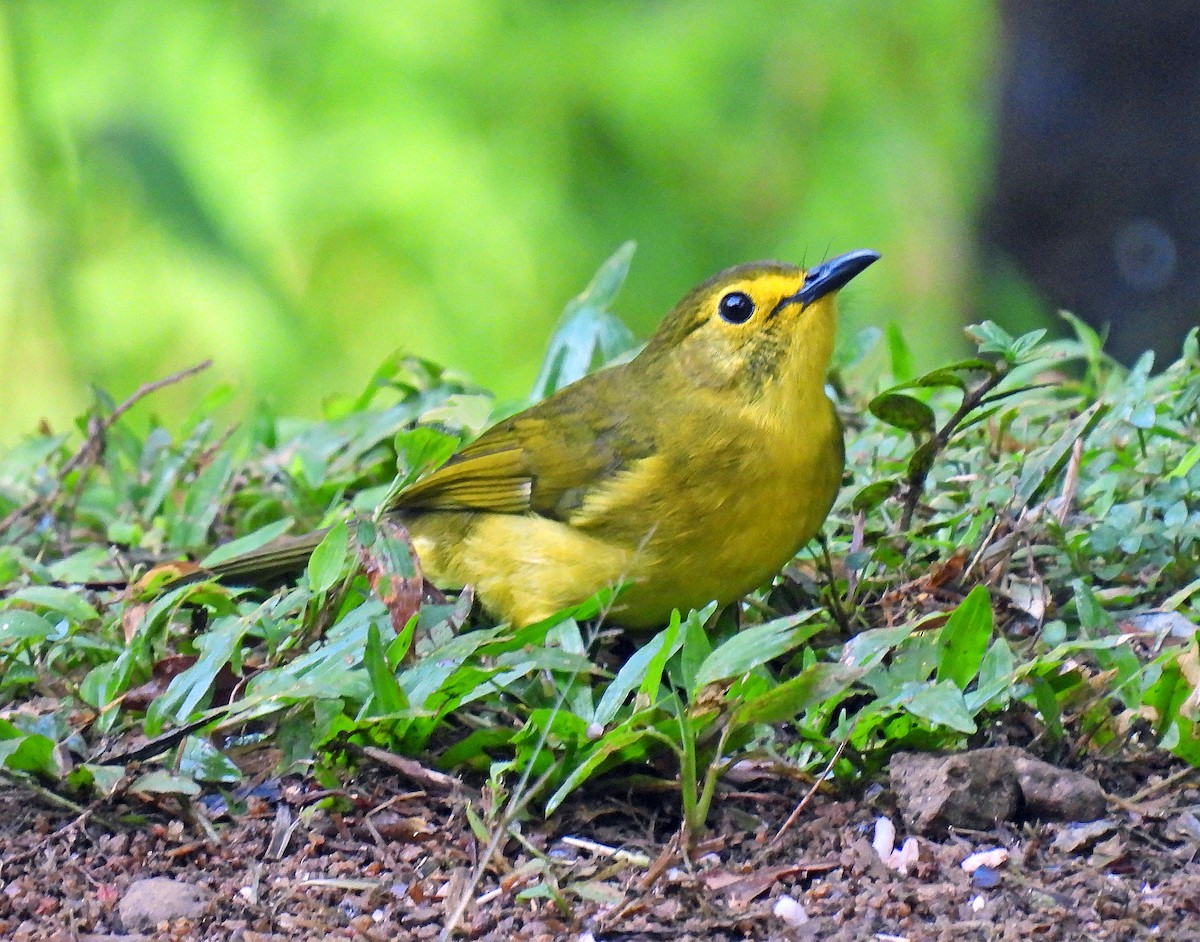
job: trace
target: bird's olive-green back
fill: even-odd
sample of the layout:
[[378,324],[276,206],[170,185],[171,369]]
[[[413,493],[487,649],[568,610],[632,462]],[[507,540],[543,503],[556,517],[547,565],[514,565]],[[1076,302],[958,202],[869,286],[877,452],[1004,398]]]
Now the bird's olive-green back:
[[[768,280],[774,289],[759,300],[765,308],[802,285],[803,270],[780,262],[759,262],[728,269],[689,292],[663,321],[642,352],[633,361],[589,375],[521,413],[497,424],[454,456],[445,466],[398,495],[394,507],[400,510],[459,510],[513,513],[532,512],[563,521],[581,506],[588,491],[664,448],[686,456],[696,431],[688,420],[698,415],[711,422],[713,388],[729,401],[728,421],[737,422],[745,399],[759,394],[765,382],[772,381],[795,336],[794,318],[777,317],[730,332],[722,323],[712,338],[698,336],[712,327],[718,302],[731,285],[749,291]],[[688,362],[678,362],[688,346],[696,348]]]

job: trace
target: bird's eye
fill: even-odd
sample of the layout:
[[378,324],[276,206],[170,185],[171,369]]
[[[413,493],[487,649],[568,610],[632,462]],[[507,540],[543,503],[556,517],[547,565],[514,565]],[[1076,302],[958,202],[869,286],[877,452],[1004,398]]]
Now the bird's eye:
[[725,321],[735,324],[745,323],[753,315],[755,308],[754,302],[748,295],[742,292],[730,292],[722,297],[718,305],[718,312]]

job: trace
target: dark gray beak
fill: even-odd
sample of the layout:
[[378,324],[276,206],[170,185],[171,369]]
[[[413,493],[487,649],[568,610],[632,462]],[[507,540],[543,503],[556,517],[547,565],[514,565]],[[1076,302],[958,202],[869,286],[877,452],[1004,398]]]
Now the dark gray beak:
[[820,298],[837,291],[880,258],[880,254],[872,250],[856,250],[841,255],[814,267],[807,272],[803,286],[797,293],[786,300],[790,302],[798,302],[803,306],[808,306]]

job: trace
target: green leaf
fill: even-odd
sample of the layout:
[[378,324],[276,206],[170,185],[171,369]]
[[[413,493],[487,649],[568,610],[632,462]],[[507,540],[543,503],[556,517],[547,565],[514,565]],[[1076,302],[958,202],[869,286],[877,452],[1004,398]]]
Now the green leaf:
[[147,735],[154,736],[161,732],[166,721],[171,720],[177,723],[186,723],[210,696],[220,670],[230,664],[239,652],[240,643],[248,628],[246,619],[236,616],[227,616],[217,620],[203,635],[197,636],[195,642],[199,655],[192,665],[172,679],[166,691],[153,701],[147,713],[145,726]]
[[913,433],[932,433],[935,427],[935,417],[931,408],[923,402],[901,393],[886,392],[872,399],[869,405],[871,413],[888,425]]
[[851,502],[851,509],[857,513],[861,512],[865,513],[874,509],[898,492],[902,485],[900,478],[889,478],[873,482],[860,489],[854,496]]
[[937,668],[936,679],[940,681],[952,681],[963,691],[976,678],[990,641],[993,628],[993,615],[989,593],[984,585],[976,585],[950,616],[941,630],[941,658]]
[[1061,718],[1061,711],[1053,689],[1049,683],[1042,677],[1036,676],[1031,678],[1032,691],[1038,711],[1046,728],[1046,733],[1049,739],[1056,741],[1061,740],[1065,734]]
[[868,684],[881,696],[890,695],[908,683],[929,681],[934,675],[942,655],[937,632],[924,631],[916,633],[908,638],[894,650],[886,668],[872,670],[867,679]]
[[951,387],[966,391],[966,382],[952,368],[940,368],[925,374],[915,380],[913,385],[926,388]]
[[386,661],[392,672],[396,671],[403,662],[410,649],[419,617],[419,613],[414,613],[404,627],[388,645],[386,651]]
[[1106,403],[1099,400],[1070,422],[1054,444],[1047,448],[1036,451],[1024,467],[1015,489],[1015,494],[1018,506],[1025,506],[1046,487],[1051,483],[1065,464],[1076,441],[1081,439],[1086,440],[1109,407]]
[[459,447],[459,441],[457,437],[427,426],[418,427],[398,433],[394,439],[399,472],[397,484],[401,489],[445,463]]
[[576,788],[590,777],[595,770],[614,755],[645,738],[648,734],[648,729],[627,723],[616,729],[606,732],[596,746],[563,780],[558,788],[547,801],[545,811],[547,816],[553,813],[566,797]]
[[1018,363],[1024,362],[1029,358],[1029,354],[1034,350],[1048,332],[1044,328],[1040,328],[1029,332],[1017,338],[1011,346],[1011,358],[1013,362]]
[[312,553],[307,566],[307,579],[310,590],[316,595],[322,595],[343,578],[349,558],[349,540],[348,529],[345,522],[340,520],[332,526]]
[[905,692],[896,699],[910,713],[933,723],[967,734],[974,733],[977,728],[974,720],[967,708],[961,689],[952,682],[945,681],[932,684],[923,683],[906,685]]
[[900,382],[906,382],[912,377],[914,370],[911,351],[899,326],[893,322],[889,322],[886,327],[886,334],[891,363],[891,372],[894,379]]
[[172,774],[166,771],[152,771],[138,777],[130,786],[130,791],[136,794],[176,794],[194,796],[201,794],[201,787],[190,777]]
[[28,586],[17,591],[10,596],[10,600],[25,602],[40,608],[48,609],[64,616],[73,623],[77,624],[99,618],[96,609],[76,593],[66,589],[49,586]]
[[568,304],[552,337],[530,399],[536,402],[628,351],[634,344],[633,335],[623,323],[608,311],[628,272],[636,244],[627,241],[603,264],[587,288]]
[[700,618],[688,618],[683,625],[683,637],[678,668],[679,673],[676,679],[678,686],[689,693],[698,689],[695,680],[701,664],[709,657],[713,649],[712,643]]
[[737,709],[733,722],[738,725],[757,723],[767,724],[795,720],[798,715],[846,690],[865,673],[864,668],[821,662],[809,666],[798,675],[745,702]]
[[425,709],[430,699],[443,690],[445,684],[467,659],[473,656],[480,647],[495,637],[499,632],[499,628],[473,631],[453,637],[421,658],[412,666],[404,671],[398,678],[401,687],[413,709]]
[[940,370],[946,370],[962,372],[982,372],[993,373],[997,372],[997,366],[994,362],[978,358],[967,358],[943,366]]
[[74,770],[69,777],[70,783],[77,788],[79,784],[90,784],[98,795],[102,797],[109,797],[114,793],[126,774],[125,766],[112,766],[83,763]]
[[[370,556],[383,573],[404,580],[416,580],[418,573],[407,531],[393,517],[375,520],[358,519],[355,531],[355,541],[360,549]],[[369,576],[371,571],[368,565]]]
[[869,668],[877,664],[888,654],[909,637],[926,619],[888,628],[868,629],[853,636],[843,647],[840,662],[844,664]]
[[1167,479],[1186,477],[1191,470],[1200,460],[1200,443],[1192,446],[1166,475]]
[[[80,583],[94,581],[101,581],[111,576],[113,569],[113,555],[108,545],[96,545],[81,549],[49,564],[48,568],[54,583]],[[140,546],[141,534],[140,528],[130,525],[138,538],[126,544],[132,547]],[[116,530],[120,527],[115,524],[109,530]]]
[[668,631],[664,630],[634,652],[621,667],[616,676],[603,693],[591,721],[595,725],[606,726],[615,718],[620,708],[632,692],[643,684],[658,656],[666,647],[669,658],[682,642],[676,629],[672,647],[667,647]]
[[201,568],[210,568],[233,557],[259,549],[288,531],[294,522],[292,518],[288,517],[263,526],[251,533],[218,546],[199,563]]
[[399,713],[408,708],[408,701],[398,683],[383,648],[378,625],[373,623],[368,626],[367,639],[363,659],[371,684],[372,702],[370,715],[378,716]]
[[1006,639],[1002,636],[995,639],[981,662],[975,689],[965,695],[965,700],[970,714],[975,715],[979,709],[989,705],[1000,707],[1007,705],[1014,693],[1015,656]]
[[1113,618],[1103,607],[1088,585],[1081,580],[1072,580],[1071,585],[1080,627],[1084,637],[1093,639],[1113,633]]
[[239,782],[243,776],[236,765],[205,738],[197,736],[187,736],[180,749],[177,770],[183,776],[198,781],[227,784]]
[[938,448],[936,440],[931,438],[921,443],[913,452],[910,458],[906,470],[911,479],[918,480],[928,474],[937,458]]
[[59,633],[57,628],[46,619],[32,612],[22,609],[7,609],[0,612],[0,648],[25,642],[36,642],[45,640]]
[[1096,361],[1104,356],[1103,348],[1104,340],[1093,327],[1069,311],[1061,310],[1058,315],[1070,325],[1088,361]]
[[186,490],[183,510],[179,515],[170,517],[169,540],[174,546],[191,547],[204,544],[213,521],[223,505],[223,494],[233,474],[233,453],[229,450],[224,450],[216,453]]
[[[639,702],[651,705],[657,702],[663,674],[668,659],[673,656],[682,644],[681,619],[678,611],[674,609],[669,623],[663,634],[663,642],[656,654],[647,664],[646,670],[639,687]],[[706,616],[702,616],[695,612],[689,612],[688,620],[703,621]],[[712,603],[703,610],[710,615],[716,604]]]
[[1161,748],[1167,749],[1173,754],[1193,767],[1200,767],[1200,726],[1187,717],[1177,713],[1171,718],[1168,729],[1164,731],[1159,744]]
[[802,625],[814,616],[817,610],[806,610],[797,613],[744,629],[717,648],[703,661],[696,673],[696,688],[688,693],[693,696],[707,684],[740,676],[783,654],[791,651],[822,629],[824,625],[818,622],[807,626]]
[[40,773],[57,779],[61,771],[54,757],[55,741],[41,734],[24,734],[14,730],[9,723],[4,723],[0,731],[0,765],[18,771]]
[[[88,672],[80,684],[80,698],[86,703],[98,709],[104,708],[113,701],[120,692],[123,681],[122,672],[119,663],[110,661],[98,665]],[[111,710],[102,715],[113,718],[118,711]]]
[[[246,703],[249,708],[264,708],[273,703],[292,703],[307,699],[322,700],[345,699],[363,703],[369,695],[369,680],[364,671],[350,669],[359,665],[369,627],[376,619],[388,617],[384,604],[372,599],[352,609],[327,632],[323,641],[311,650],[281,667],[262,671],[249,679],[246,690]],[[442,665],[423,659],[416,666],[432,671]],[[411,689],[407,691],[410,702],[414,701]]]
[[[0,690],[9,690],[7,688],[28,687],[38,683],[42,678],[37,668],[23,660],[15,660],[9,662],[0,674]],[[11,691],[7,694],[11,696]]]
[[993,353],[1003,356],[1007,359],[1011,359],[1011,352],[1015,342],[1013,336],[990,320],[977,324],[968,326],[965,330],[968,336],[977,342],[980,353]]

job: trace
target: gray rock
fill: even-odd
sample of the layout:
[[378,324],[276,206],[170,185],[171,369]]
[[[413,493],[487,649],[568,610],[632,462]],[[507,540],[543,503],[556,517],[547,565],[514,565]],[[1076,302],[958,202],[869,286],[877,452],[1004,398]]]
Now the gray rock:
[[1002,750],[984,749],[972,752],[950,755],[899,753],[892,758],[889,771],[892,785],[902,813],[910,828],[920,833],[941,832],[952,826],[987,831],[998,822],[1010,819],[1020,806],[1020,794],[1012,758]]
[[1080,773],[1062,769],[1032,757],[1019,748],[997,747],[950,755],[901,753],[893,757],[890,768],[891,783],[901,811],[910,827],[920,833],[940,832],[951,827],[988,830],[998,822],[1022,817],[1071,822],[1093,821],[1105,815],[1106,797],[1097,782]]
[[130,885],[118,905],[118,914],[122,925],[127,932],[152,929],[160,923],[183,917],[194,919],[205,914],[210,906],[211,892],[203,887],[164,877],[154,877],[139,880]]
[[1071,822],[1088,822],[1104,817],[1107,800],[1099,784],[1081,773],[1056,767],[1014,749],[1013,763],[1024,800],[1026,816],[1038,819]]

